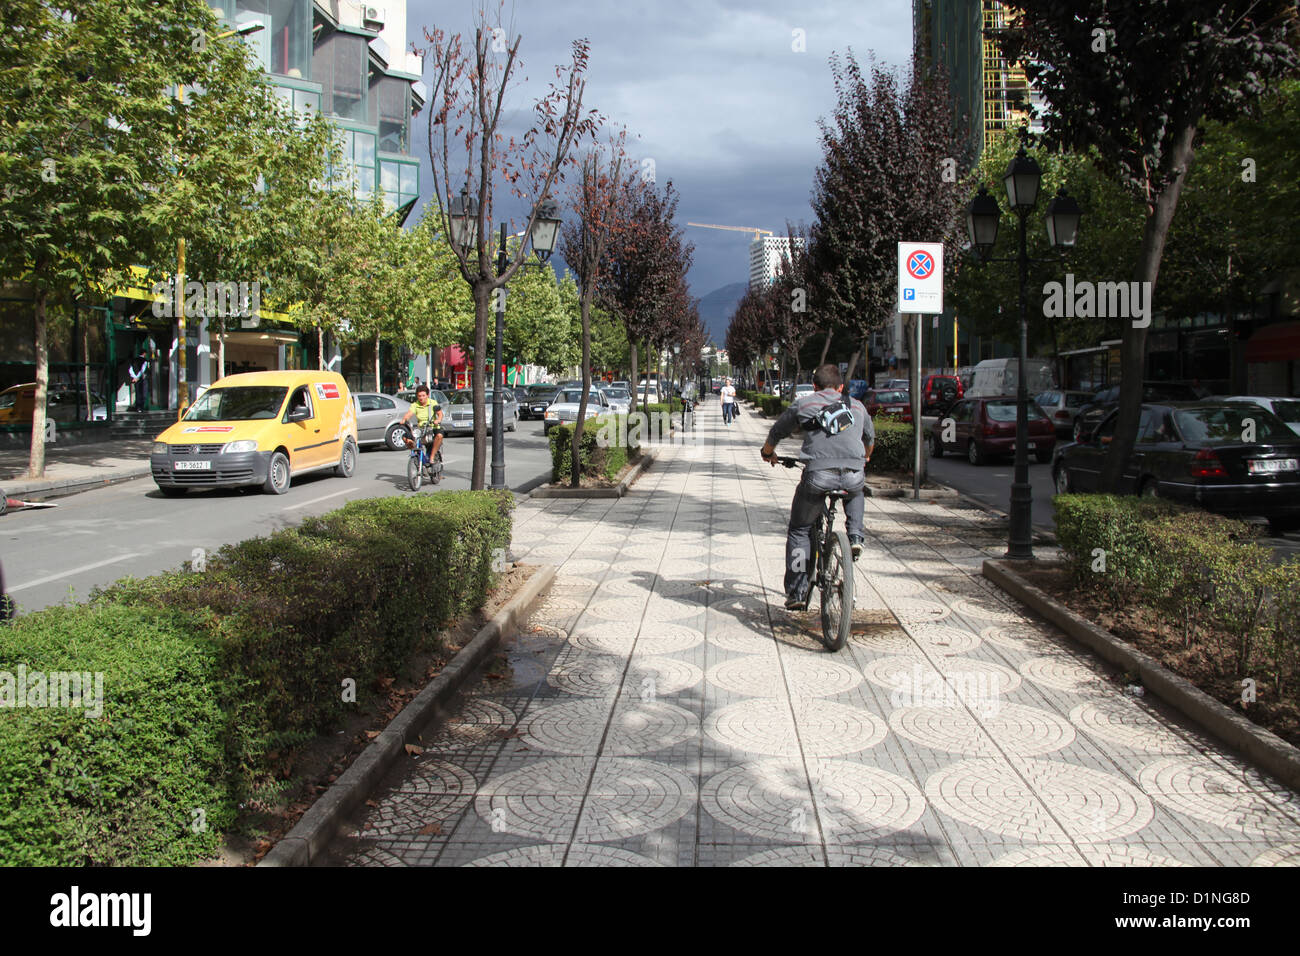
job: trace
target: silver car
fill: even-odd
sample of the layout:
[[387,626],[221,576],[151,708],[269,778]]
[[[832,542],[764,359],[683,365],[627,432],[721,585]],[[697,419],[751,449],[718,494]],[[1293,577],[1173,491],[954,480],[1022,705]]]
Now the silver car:
[[626,413],[630,410],[631,394],[629,389],[610,385],[600,389],[606,397],[609,406],[612,411]]
[[1037,394],[1035,401],[1054,424],[1058,437],[1068,439],[1072,436],[1075,420],[1081,408],[1092,400],[1093,393],[1076,390],[1055,389]]
[[[444,406],[443,428],[447,435],[473,434],[474,424],[473,392],[469,389],[464,389],[452,393],[448,398],[448,405]],[[519,407],[512,390],[503,388],[504,416],[506,431],[516,431],[519,416]],[[492,389],[485,389],[485,402],[486,428],[489,433],[493,428],[493,401],[494,393]]]
[[[549,434],[550,429],[560,424],[571,424],[576,422],[582,396],[582,388],[559,390],[545,413],[544,426],[544,434]],[[602,390],[593,388],[588,395],[585,419],[590,419],[612,411],[608,399]]]
[[409,431],[400,421],[411,405],[407,402],[386,394],[365,392],[353,392],[357,410],[358,445],[362,446],[382,444],[394,451],[405,450],[404,440]]

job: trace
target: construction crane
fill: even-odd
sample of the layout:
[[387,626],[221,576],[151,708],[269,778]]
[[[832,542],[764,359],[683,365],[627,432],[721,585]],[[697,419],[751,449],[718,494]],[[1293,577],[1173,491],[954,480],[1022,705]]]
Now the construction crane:
[[753,233],[755,241],[759,239],[761,235],[774,235],[773,231],[760,229],[753,227],[744,227],[688,222],[686,225],[706,228]]

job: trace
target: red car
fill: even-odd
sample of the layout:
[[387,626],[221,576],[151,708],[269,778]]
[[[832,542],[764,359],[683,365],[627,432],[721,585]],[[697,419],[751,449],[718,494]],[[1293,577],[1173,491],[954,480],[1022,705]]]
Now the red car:
[[[1015,396],[967,398],[958,402],[931,427],[928,437],[929,455],[938,459],[946,452],[965,455],[972,465],[981,465],[998,455],[1013,455],[1015,451],[1017,400]],[[1028,409],[1028,450],[1042,464],[1051,460],[1056,440],[1055,427],[1038,405],[1031,400]]]
[[867,392],[863,402],[870,416],[882,415],[910,423],[912,419],[912,413],[910,395],[907,390],[887,389],[875,389]]
[[938,413],[942,413],[963,397],[964,389],[960,378],[955,375],[932,374],[925,377],[921,383],[922,414]]

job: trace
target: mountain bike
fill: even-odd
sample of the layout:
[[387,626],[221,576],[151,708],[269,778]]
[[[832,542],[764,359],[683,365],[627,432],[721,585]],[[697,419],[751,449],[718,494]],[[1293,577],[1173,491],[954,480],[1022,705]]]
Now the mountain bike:
[[[851,545],[846,531],[835,528],[836,504],[850,498],[851,492],[837,490],[824,494],[821,512],[810,531],[813,554],[805,598],[809,597],[814,586],[820,589],[820,613],[823,643],[831,652],[843,648],[851,632],[854,595],[854,582]],[[805,463],[796,458],[781,457],[777,460],[788,469]]]
[[424,428],[411,427],[410,436],[404,440],[411,452],[407,467],[408,482],[412,491],[418,491],[425,477],[433,484],[439,484],[443,473],[443,461],[440,449],[432,461],[428,455],[428,450],[422,438]]

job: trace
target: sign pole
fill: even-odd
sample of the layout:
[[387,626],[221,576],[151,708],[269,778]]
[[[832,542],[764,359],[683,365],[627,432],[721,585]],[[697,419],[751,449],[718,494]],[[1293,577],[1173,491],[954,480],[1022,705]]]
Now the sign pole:
[[913,321],[915,328],[915,336],[913,346],[913,368],[911,373],[914,435],[914,469],[913,484],[914,500],[920,500],[920,477],[922,465],[922,421],[921,414],[922,408],[920,392],[921,372],[922,325],[920,314],[913,314]]
[[[914,500],[920,500],[920,490],[922,463],[922,419],[921,380],[922,338],[921,315],[933,315],[936,330],[939,316],[943,311],[943,243],[899,242],[898,247],[898,312],[904,316],[910,315],[915,325],[914,336],[909,346],[911,357],[909,376],[914,431],[913,486]],[[956,340],[954,318],[954,345]]]

